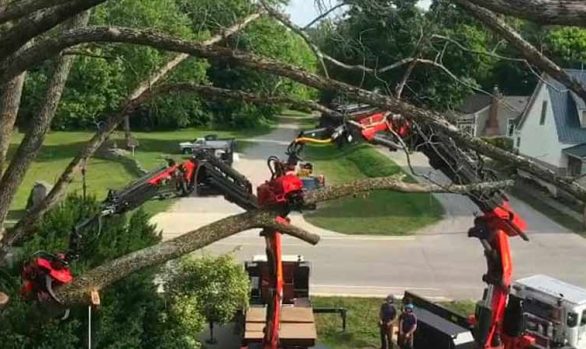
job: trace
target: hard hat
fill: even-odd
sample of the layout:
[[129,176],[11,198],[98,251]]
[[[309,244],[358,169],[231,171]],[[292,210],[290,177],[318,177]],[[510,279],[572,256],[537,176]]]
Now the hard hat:
[[407,310],[413,310],[414,308],[413,304],[409,304],[411,303],[407,304],[406,303],[405,308]]

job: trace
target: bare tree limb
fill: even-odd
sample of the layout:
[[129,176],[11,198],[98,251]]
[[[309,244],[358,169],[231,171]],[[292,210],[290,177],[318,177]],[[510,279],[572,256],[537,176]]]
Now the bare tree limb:
[[[98,131],[93,137],[68,165],[46,198],[32,209],[28,211],[25,215],[13,228],[10,232],[4,235],[0,241],[0,259],[6,252],[8,247],[23,236],[43,214],[58,203],[64,196],[69,185],[73,180],[74,176],[85,162],[94,154],[116,128],[123,119],[149,96],[146,92],[155,84],[164,78],[190,55],[186,53],[181,53],[176,55],[146,80],[140,83],[130,95],[122,106],[120,112],[108,117],[103,128]],[[261,16],[260,12],[249,15],[237,23],[227,28],[221,33],[213,36],[200,44],[203,48],[219,42],[243,29],[250,23]]]
[[402,94],[405,86],[407,82],[419,60],[417,59],[411,62],[408,66],[402,78],[396,88],[395,94],[397,98],[397,99],[401,99]]
[[73,0],[61,5],[41,11],[40,13],[34,13],[20,20],[0,37],[0,59],[7,57],[15,52],[30,40],[39,35],[53,28],[64,21],[107,0]]
[[[559,176],[554,172],[539,165],[529,158],[500,149],[462,132],[454,125],[449,123],[445,117],[434,112],[417,107],[389,96],[385,96],[358,88],[335,80],[325,78],[305,71],[301,68],[252,54],[221,47],[211,47],[170,37],[165,35],[128,28],[93,28],[85,30],[81,29],[64,34],[60,38],[56,38],[52,44],[62,48],[85,42],[123,42],[150,46],[171,51],[188,53],[195,56],[212,59],[227,61],[254,69],[290,78],[296,81],[318,89],[336,91],[346,94],[349,98],[386,109],[392,112],[401,114],[410,119],[427,124],[451,137],[461,146],[475,150],[482,154],[507,163],[531,173],[555,185],[578,198],[586,201],[586,189],[578,184]],[[49,55],[54,48],[45,44],[42,52]],[[40,52],[34,52],[34,60],[39,59]],[[9,69],[18,74],[18,69]]]
[[[47,132],[50,128],[51,122],[57,110],[70,71],[75,57],[73,56],[62,56],[57,59],[53,75],[49,81],[44,101],[42,106],[39,112],[35,114],[30,124],[30,128],[21,142],[8,167],[2,176],[0,182],[0,225],[2,225],[8,213],[10,206],[18,188],[24,179],[25,174],[33,160],[35,159],[43,143]],[[86,11],[75,18],[68,26],[74,28],[82,27],[86,26],[89,21],[90,13]]]
[[514,185],[514,181],[510,180],[493,182],[477,183],[466,185],[453,185],[443,186],[431,184],[407,183],[393,177],[379,177],[373,178],[361,179],[342,184],[330,186],[317,190],[306,193],[304,197],[304,203],[311,204],[337,199],[343,197],[355,195],[364,192],[369,192],[375,190],[387,190],[406,193],[454,193],[467,194],[471,192],[493,192],[499,190],[505,189]]
[[12,20],[18,19],[22,17],[30,14],[36,11],[68,2],[69,0],[13,0],[9,7],[4,11],[0,12],[0,24],[2,24]]
[[527,41],[503,20],[487,9],[472,4],[467,0],[452,0],[456,3],[460,5],[492,31],[504,38],[508,42],[519,51],[519,52],[526,60],[563,84],[586,101],[586,88],[576,79],[572,77]]
[[308,29],[316,23],[329,15],[334,11],[340,8],[341,7],[346,5],[345,1],[340,1],[340,2],[326,11],[322,13],[311,21],[311,22],[304,26],[302,29],[304,31]]
[[470,3],[486,8],[495,12],[519,18],[525,19],[542,24],[586,27],[586,3],[582,0],[465,0]]
[[146,248],[105,263],[87,272],[72,283],[58,289],[56,293],[59,298],[65,305],[90,304],[90,293],[95,290],[99,291],[132,273],[148,267],[154,266],[179,257],[242,231],[258,228],[266,228],[276,230],[293,236],[315,245],[319,240],[319,236],[292,225],[279,224],[275,219],[275,213],[263,211],[251,211],[225,218],[170,240]]

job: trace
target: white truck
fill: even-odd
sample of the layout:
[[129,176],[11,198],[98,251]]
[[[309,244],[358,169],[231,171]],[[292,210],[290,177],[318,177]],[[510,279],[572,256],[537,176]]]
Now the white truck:
[[525,330],[537,338],[537,348],[563,348],[586,349],[586,289],[578,287],[545,275],[536,275],[520,279],[514,282],[511,289],[511,296],[522,300],[522,309],[525,322]]
[[180,152],[183,154],[191,154],[196,151],[201,150],[212,152],[214,155],[230,165],[233,163],[236,140],[233,138],[218,138],[217,135],[205,135],[207,136],[197,138],[192,141],[179,143]]

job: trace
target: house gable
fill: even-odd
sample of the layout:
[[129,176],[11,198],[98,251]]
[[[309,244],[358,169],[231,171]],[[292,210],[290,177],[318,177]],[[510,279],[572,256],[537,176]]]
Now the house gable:
[[[515,147],[523,154],[558,168],[565,168],[567,164],[567,159],[562,153],[562,149],[570,146],[560,142],[550,95],[549,90],[545,84],[540,83],[537,88],[518,128],[514,142]],[[543,116],[543,125],[541,122]]]

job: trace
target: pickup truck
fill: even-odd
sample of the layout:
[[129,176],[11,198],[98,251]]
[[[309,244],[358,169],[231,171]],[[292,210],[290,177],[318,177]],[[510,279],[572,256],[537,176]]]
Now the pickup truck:
[[217,135],[207,135],[204,137],[197,138],[192,141],[179,143],[180,152],[184,154],[191,154],[197,150],[206,150],[214,153],[217,157],[222,159],[225,162],[231,165],[233,161],[233,155],[236,144],[235,138],[218,138]]

